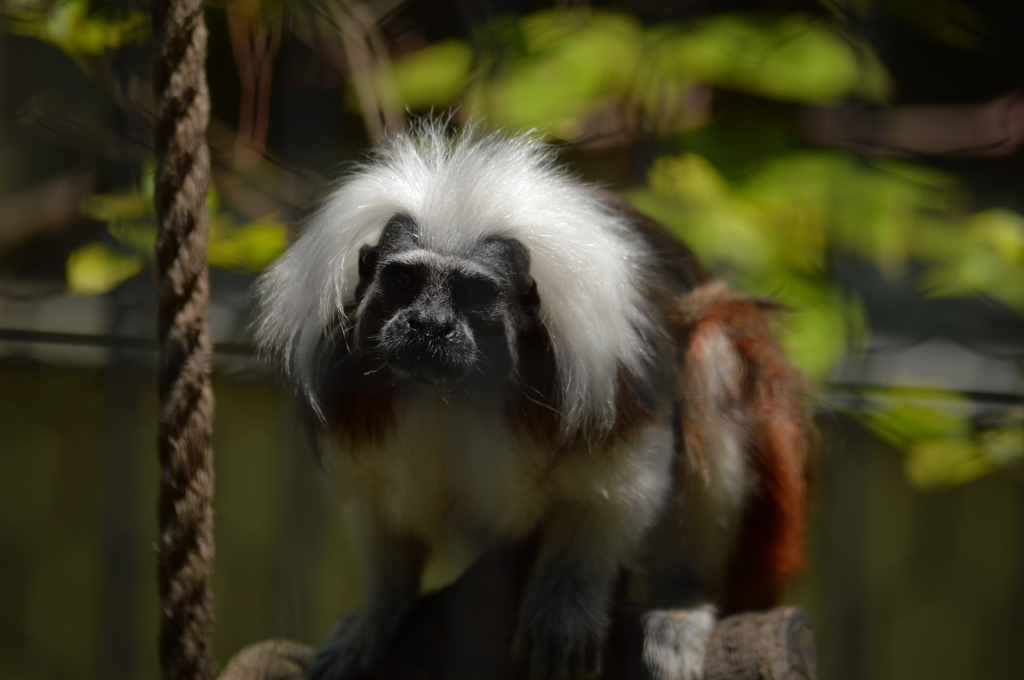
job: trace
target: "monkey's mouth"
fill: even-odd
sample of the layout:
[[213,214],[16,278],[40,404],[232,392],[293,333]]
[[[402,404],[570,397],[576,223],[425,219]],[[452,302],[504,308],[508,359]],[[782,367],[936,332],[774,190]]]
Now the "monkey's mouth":
[[432,343],[405,343],[401,346],[393,348],[386,353],[386,365],[400,378],[410,379],[420,383],[437,384],[457,382],[465,379],[472,369],[472,354],[463,348],[447,346],[439,346]]

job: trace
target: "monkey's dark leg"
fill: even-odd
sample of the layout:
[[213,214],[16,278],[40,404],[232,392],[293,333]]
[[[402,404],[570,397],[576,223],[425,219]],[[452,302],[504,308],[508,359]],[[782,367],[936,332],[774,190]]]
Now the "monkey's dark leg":
[[371,667],[377,662],[404,615],[417,597],[421,575],[427,552],[423,543],[410,536],[392,531],[375,519],[357,528],[365,557],[364,571],[366,582],[366,593],[364,610],[350,614],[341,620],[318,650],[316,660],[307,673],[308,680],[346,680]]
[[609,606],[622,559],[632,551],[635,533],[623,532],[623,517],[609,517],[605,510],[591,507],[557,512],[546,525],[538,557],[525,590],[515,648],[516,655],[527,664],[530,679],[571,680],[592,677],[600,671],[602,646],[609,623]]

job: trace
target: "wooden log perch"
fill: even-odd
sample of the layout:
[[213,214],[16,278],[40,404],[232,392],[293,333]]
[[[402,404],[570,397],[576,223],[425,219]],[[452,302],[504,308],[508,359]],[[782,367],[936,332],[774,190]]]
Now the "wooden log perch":
[[[451,585],[421,599],[404,620],[380,667],[365,675],[370,680],[522,680],[526,670],[512,660],[510,651],[517,618],[518,596],[527,570],[521,559],[510,558],[506,552],[486,555]],[[800,609],[781,607],[766,611],[742,613],[723,618],[711,635],[705,665],[705,680],[816,680],[816,650],[810,620]],[[244,649],[233,658],[220,676],[220,680],[299,680],[316,655],[312,647],[285,640],[269,640]],[[616,605],[604,661],[602,680],[653,680],[641,662],[643,635],[636,607],[624,601]]]

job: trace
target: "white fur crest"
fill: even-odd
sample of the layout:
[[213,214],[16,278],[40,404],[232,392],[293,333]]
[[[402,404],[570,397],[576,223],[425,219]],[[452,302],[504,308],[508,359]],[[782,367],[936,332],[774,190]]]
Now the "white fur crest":
[[402,211],[415,219],[423,246],[449,253],[468,253],[481,238],[498,235],[516,238],[527,247],[541,302],[541,318],[551,339],[558,368],[565,430],[585,425],[609,426],[614,416],[618,369],[622,366],[643,375],[649,351],[644,337],[650,329],[644,300],[638,285],[647,250],[616,213],[606,207],[593,189],[578,182],[554,165],[552,151],[530,136],[484,135],[472,129],[455,136],[447,135],[442,121],[425,121],[410,133],[395,136],[374,158],[342,182],[311,219],[302,235],[259,281],[256,338],[260,351],[271,356],[303,390],[316,408],[313,392],[316,348],[326,328],[337,319],[348,324],[343,307],[352,302],[358,278],[357,265],[359,246],[376,243],[389,218]]

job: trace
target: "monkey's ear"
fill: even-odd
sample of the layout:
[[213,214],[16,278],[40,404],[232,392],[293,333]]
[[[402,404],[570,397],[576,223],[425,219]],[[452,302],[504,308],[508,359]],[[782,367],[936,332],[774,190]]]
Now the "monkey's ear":
[[496,247],[501,249],[502,254],[507,260],[510,272],[514,279],[515,290],[519,296],[520,307],[525,319],[528,328],[534,326],[539,321],[540,309],[540,300],[536,283],[529,273],[531,260],[529,251],[523,243],[513,238],[494,238],[484,242],[483,247],[490,248]]
[[356,299],[361,299],[367,288],[375,275],[378,259],[378,248],[370,245],[363,245],[359,250],[358,266],[359,282],[356,289]]
[[418,228],[414,219],[405,213],[398,213],[390,219],[382,232],[378,246],[386,253],[394,251],[420,247]]
[[540,310],[540,300],[536,283],[529,274],[530,264],[530,254],[525,245],[514,239],[504,239],[503,243],[511,252],[514,272],[517,279],[517,290],[521,293],[520,304],[528,327],[532,327],[539,322]]
[[536,282],[532,278],[527,276],[531,285],[521,299],[521,306],[527,322],[527,327],[532,327],[539,323],[541,301],[537,289]]
[[360,249],[358,267],[360,281],[372,279],[375,274],[378,258],[378,248],[368,245],[363,245]]

